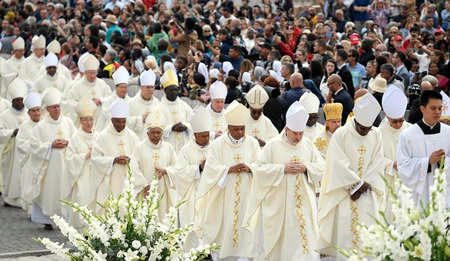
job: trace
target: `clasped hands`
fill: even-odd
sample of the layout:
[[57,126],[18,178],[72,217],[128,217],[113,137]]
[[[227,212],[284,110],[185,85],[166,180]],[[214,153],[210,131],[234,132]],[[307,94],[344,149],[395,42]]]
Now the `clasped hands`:
[[300,162],[297,162],[293,163],[287,163],[285,164],[285,168],[284,172],[287,174],[295,174],[302,173],[306,171],[306,167],[304,163]]
[[228,173],[251,173],[251,169],[244,163],[239,163],[235,165],[230,167]]
[[183,132],[187,130],[187,127],[180,122],[177,123],[172,126],[172,131],[177,132]]
[[366,191],[371,189],[371,188],[370,184],[369,184],[365,182],[364,182],[362,186],[352,195],[349,197],[354,201],[355,201],[359,199],[362,194],[366,192]]
[[119,157],[114,158],[114,164],[126,165],[130,160],[131,159],[127,156],[123,155],[121,156],[117,156]]
[[61,148],[66,148],[68,145],[69,141],[64,139],[57,139],[52,142],[52,148],[63,149]]

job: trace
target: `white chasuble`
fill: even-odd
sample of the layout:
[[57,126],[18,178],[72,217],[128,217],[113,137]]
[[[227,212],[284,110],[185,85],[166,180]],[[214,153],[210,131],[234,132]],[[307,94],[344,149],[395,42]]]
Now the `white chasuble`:
[[[137,161],[137,165],[138,169],[146,179],[147,184],[151,184],[154,178],[158,179],[158,175],[155,168],[160,168],[165,169],[171,166],[174,166],[176,161],[176,155],[173,146],[166,142],[162,141],[155,145],[147,138],[138,144],[133,154],[133,158]],[[164,195],[159,203],[158,214],[159,220],[162,220],[168,212],[169,208],[178,203],[174,187],[172,182],[170,173],[166,174],[158,182],[158,192],[160,196]]]
[[[298,145],[289,144],[284,134],[280,134],[268,142],[262,150],[258,160],[258,166],[257,171],[254,175],[251,198],[244,221],[244,226],[254,233],[259,208],[262,212],[265,256],[266,260],[316,260],[319,254],[315,251],[318,228],[316,215],[317,211],[314,187],[318,184],[325,167],[325,162],[310,140],[303,138]],[[307,169],[305,173],[291,174],[285,174],[285,163],[303,162]]]
[[[337,253],[334,246],[348,250],[355,247],[359,247],[361,243],[357,229],[357,222],[363,223],[369,226],[374,223],[374,217],[378,218],[378,212],[381,207],[385,189],[385,184],[383,180],[384,172],[383,147],[381,132],[377,128],[373,128],[366,136],[362,136],[356,132],[354,117],[345,126],[341,127],[334,133],[329,145],[326,161],[326,166],[321,185],[321,193],[319,198],[318,217],[319,231],[317,247],[318,252],[324,254],[336,257],[340,260],[346,260],[342,255]],[[372,189],[361,195],[359,199],[355,201],[351,200],[350,195],[352,185],[358,184],[362,181],[368,183]]]
[[42,95],[46,89],[52,87],[58,89],[61,93],[65,93],[65,88],[67,87],[68,83],[66,79],[61,75],[57,72],[56,72],[54,76],[50,76],[46,71],[45,74],[39,75],[37,79],[32,88],[31,91],[36,92]]
[[259,119],[255,121],[253,118],[249,117],[246,123],[246,129],[245,127],[246,134],[255,138],[257,138],[266,142],[270,139],[278,135],[279,134],[277,130],[272,123],[269,118],[268,119],[265,115],[261,115]]
[[317,122],[313,127],[306,126],[303,133],[303,137],[306,138],[310,139],[312,142],[316,136],[321,132],[324,130],[324,125],[321,124]]
[[217,137],[215,137],[216,132],[222,132],[222,134],[226,132],[228,125],[225,118],[224,113],[225,113],[225,109],[218,113],[212,110],[211,105],[211,103],[209,103],[206,108],[210,114],[211,118],[210,139],[213,140]]
[[[112,104],[118,97],[116,92],[113,92],[112,94],[103,100],[101,106],[98,107],[98,115],[95,124],[95,129],[99,132],[106,128],[111,121],[111,117],[110,108]],[[129,98],[127,94],[124,98],[124,100],[128,102]],[[128,117],[127,119],[127,127],[128,125]]]
[[147,127],[145,123],[146,117],[144,120],[142,115],[149,115],[160,101],[156,97],[152,97],[149,101],[142,98],[142,97],[139,91],[134,97],[128,100],[128,103],[130,107],[130,113],[127,119],[127,127],[134,131],[141,141],[147,138]]
[[11,56],[4,64],[4,65],[1,72],[1,85],[0,96],[4,97],[5,99],[7,96],[7,91],[10,83],[17,77],[21,67],[25,59],[23,56],[21,59],[17,59],[15,56]]
[[38,77],[35,76],[40,72],[41,68],[45,68],[45,64],[44,61],[45,57],[43,54],[41,57],[37,57],[33,52],[31,55],[26,58],[25,59],[20,67],[18,77],[22,79],[27,85],[30,88],[34,83]]
[[255,258],[256,252],[255,238],[250,232],[242,227],[245,213],[249,200],[252,181],[252,174],[250,173],[228,173],[229,168],[239,163],[244,163],[250,168],[253,173],[256,173],[256,162],[260,149],[258,141],[246,134],[242,143],[233,143],[228,134],[224,134],[211,143],[198,191],[195,209],[197,213],[195,229],[200,238],[203,237],[206,244],[216,243],[222,247],[218,250],[219,258],[235,257],[248,258]]

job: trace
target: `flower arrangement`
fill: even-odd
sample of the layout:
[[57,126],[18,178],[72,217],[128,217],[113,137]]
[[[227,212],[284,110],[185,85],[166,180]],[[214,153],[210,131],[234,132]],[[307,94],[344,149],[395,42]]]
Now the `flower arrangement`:
[[392,211],[394,215],[394,219],[393,224],[388,224],[382,211],[380,213],[384,220],[376,220],[375,224],[368,226],[362,224],[358,224],[358,228],[361,234],[361,238],[363,242],[360,250],[353,249],[350,254],[344,250],[338,250],[342,253],[347,256],[349,261],[357,261],[376,260],[389,261],[393,260],[397,261],[408,260],[427,261],[450,260],[450,210],[446,210],[446,170],[443,166],[444,159],[441,160],[440,168],[436,169],[434,177],[435,181],[430,188],[430,203],[421,211],[416,207],[412,198],[411,190],[401,183],[398,176],[396,180],[396,187],[399,187],[398,196],[395,192],[393,188],[389,188],[394,196],[392,200]]
[[42,243],[51,251],[66,260],[116,260],[133,261],[137,260],[174,261],[182,260],[186,261],[201,260],[213,251],[219,248],[214,245],[206,245],[184,252],[183,245],[188,235],[192,230],[192,224],[179,228],[176,221],[177,211],[183,202],[171,208],[162,221],[157,221],[157,213],[160,197],[157,191],[158,181],[154,180],[151,184],[148,194],[139,196],[134,192],[133,179],[130,168],[125,182],[123,194],[118,197],[111,195],[102,207],[105,211],[105,215],[97,215],[87,208],[71,202],[65,202],[76,212],[80,213],[82,220],[87,224],[83,234],[79,232],[68,224],[63,218],[57,215],[51,216],[55,223],[60,229],[62,234],[67,238],[72,246],[68,247],[51,241],[47,238],[38,238],[37,241]]

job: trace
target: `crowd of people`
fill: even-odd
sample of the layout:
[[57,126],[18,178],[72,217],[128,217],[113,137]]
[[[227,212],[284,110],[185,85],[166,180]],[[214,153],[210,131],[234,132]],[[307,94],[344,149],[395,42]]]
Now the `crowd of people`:
[[264,0],[260,3],[197,0],[184,3],[179,1],[129,0],[21,1],[11,0],[1,2],[0,63],[0,135],[1,169],[0,187],[5,207],[22,207],[33,221],[53,230],[52,214],[60,214],[79,230],[85,225],[79,217],[59,201],[68,200],[87,207],[99,215],[105,212],[102,205],[112,193],[118,195],[122,192],[128,165],[132,171],[136,193],[145,195],[152,180],[159,179],[158,190],[163,195],[157,215],[161,218],[178,202],[186,201],[180,210],[178,226],[194,223],[194,231],[188,237],[185,249],[215,242],[222,247],[211,256],[215,260],[345,260],[334,246],[344,249],[357,248],[361,243],[356,223],[371,224],[380,211],[386,212],[386,222],[394,221],[389,200],[392,196],[384,181],[394,187],[396,174],[412,190],[416,205],[429,202],[429,187],[434,183],[432,174],[444,157],[447,166],[450,149],[450,115],[448,94],[450,85],[449,46],[450,0],[431,2],[391,0],[319,1],[313,4],[293,1]]

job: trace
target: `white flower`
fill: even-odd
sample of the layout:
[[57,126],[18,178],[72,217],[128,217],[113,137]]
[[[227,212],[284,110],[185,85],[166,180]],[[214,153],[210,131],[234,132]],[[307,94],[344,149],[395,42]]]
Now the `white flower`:
[[132,243],[132,247],[135,249],[139,249],[141,246],[141,242],[137,240],[134,240]]
[[145,255],[143,256],[147,255],[148,251],[148,250],[146,246],[142,246],[139,248],[139,252],[143,254],[141,255]]
[[138,254],[139,252],[137,250],[135,251],[130,250],[132,249],[128,249],[127,252],[123,252],[123,253],[125,260],[126,261],[133,261],[139,259]]

